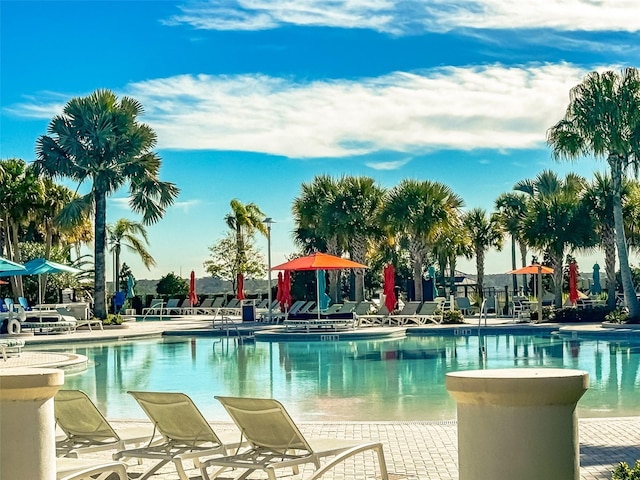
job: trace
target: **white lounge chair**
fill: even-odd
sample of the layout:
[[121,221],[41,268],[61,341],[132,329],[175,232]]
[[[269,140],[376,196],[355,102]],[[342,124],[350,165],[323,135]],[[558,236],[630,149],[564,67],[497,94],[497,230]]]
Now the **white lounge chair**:
[[[381,480],[389,480],[382,445],[378,442],[367,442],[356,440],[328,438],[305,438],[280,402],[272,399],[260,398],[217,397],[249,443],[250,448],[233,455],[213,458],[202,463],[201,472],[204,480],[213,480],[229,469],[241,469],[246,471],[240,478],[246,478],[256,470],[264,472],[270,480],[276,480],[276,470],[284,468],[292,468],[297,475],[299,465],[313,463],[318,470],[321,466],[320,460],[325,457],[337,455],[336,459],[322,468],[321,473],[350,457],[360,452],[371,451],[377,455],[379,472]],[[212,467],[216,470],[210,475],[208,469]],[[318,471],[309,478],[318,478]]]
[[155,429],[162,437],[161,441],[156,441],[151,445],[144,447],[123,450],[113,455],[116,460],[124,457],[143,458],[157,460],[156,464],[136,479],[139,480],[147,479],[168,462],[173,461],[180,480],[189,480],[183,465],[183,461],[189,459],[193,461],[196,468],[200,465],[198,460],[202,457],[227,454],[227,448],[237,448],[241,445],[239,433],[225,436],[224,440],[216,434],[191,399],[183,393],[167,392],[151,392],[129,391],[151,421]]
[[153,431],[149,428],[133,427],[116,431],[110,424],[90,398],[81,390],[63,390],[58,391],[54,398],[54,413],[57,427],[65,434],[64,438],[56,439],[56,452],[58,456],[66,456],[77,457],[78,455],[97,451],[111,450],[118,451],[125,449],[127,445],[140,445],[151,442],[153,438]]
[[90,460],[70,458],[58,458],[56,461],[56,479],[59,480],[122,480],[128,480],[125,462],[113,461],[104,463],[94,460]]

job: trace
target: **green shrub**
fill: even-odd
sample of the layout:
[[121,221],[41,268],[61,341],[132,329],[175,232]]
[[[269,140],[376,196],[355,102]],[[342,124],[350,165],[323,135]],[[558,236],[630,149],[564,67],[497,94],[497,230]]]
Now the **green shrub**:
[[613,470],[612,480],[640,480],[640,460],[637,460],[634,467],[635,468],[631,469],[626,462],[622,462]]
[[460,310],[446,310],[442,312],[442,324],[460,324],[464,323],[464,316]]
[[552,315],[553,309],[552,307],[543,307],[542,310],[542,318],[540,321],[538,318],[538,310],[532,311],[530,314],[530,320],[536,323],[540,323],[549,321]]
[[108,314],[106,319],[102,319],[103,325],[122,325],[124,322],[124,318],[122,315],[118,314]]
[[612,323],[616,323],[619,324],[624,323],[628,320],[629,316],[627,312],[622,309],[618,308],[608,313],[605,317],[605,321]]

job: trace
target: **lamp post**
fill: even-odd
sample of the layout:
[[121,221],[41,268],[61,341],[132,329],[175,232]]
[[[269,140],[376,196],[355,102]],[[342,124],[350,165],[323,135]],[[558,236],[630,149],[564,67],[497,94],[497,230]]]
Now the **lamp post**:
[[268,272],[268,317],[270,322],[272,318],[272,289],[271,266],[271,242],[270,238],[271,234],[271,225],[276,222],[270,217],[266,217],[263,221],[267,228],[267,250]]

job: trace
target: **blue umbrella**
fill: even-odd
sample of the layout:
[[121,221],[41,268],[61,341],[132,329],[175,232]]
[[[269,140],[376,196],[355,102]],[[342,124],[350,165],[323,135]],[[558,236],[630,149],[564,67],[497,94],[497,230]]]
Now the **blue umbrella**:
[[597,262],[593,267],[593,284],[591,288],[591,293],[595,295],[596,294],[600,294],[602,290],[601,284],[600,281],[600,275],[599,273],[600,267]]
[[323,311],[327,310],[330,300],[330,296],[326,294],[326,275],[325,270],[317,270],[317,281],[318,311],[318,316],[322,310]]

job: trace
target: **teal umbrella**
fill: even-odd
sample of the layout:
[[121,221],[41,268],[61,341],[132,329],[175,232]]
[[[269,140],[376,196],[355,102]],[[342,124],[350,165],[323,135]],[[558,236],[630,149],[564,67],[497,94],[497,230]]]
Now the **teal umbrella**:
[[27,273],[26,267],[22,265],[13,262],[0,256],[0,276],[11,276],[23,274]]
[[318,307],[318,315],[322,311],[328,310],[330,300],[330,296],[326,294],[326,274],[325,270],[317,270],[317,285]]
[[127,280],[127,291],[126,298],[130,299],[135,297],[135,290],[134,292],[135,280],[132,274],[129,274]]
[[591,293],[595,295],[601,293],[602,289],[600,279],[600,267],[598,263],[595,263],[593,267],[593,284],[591,288]]

